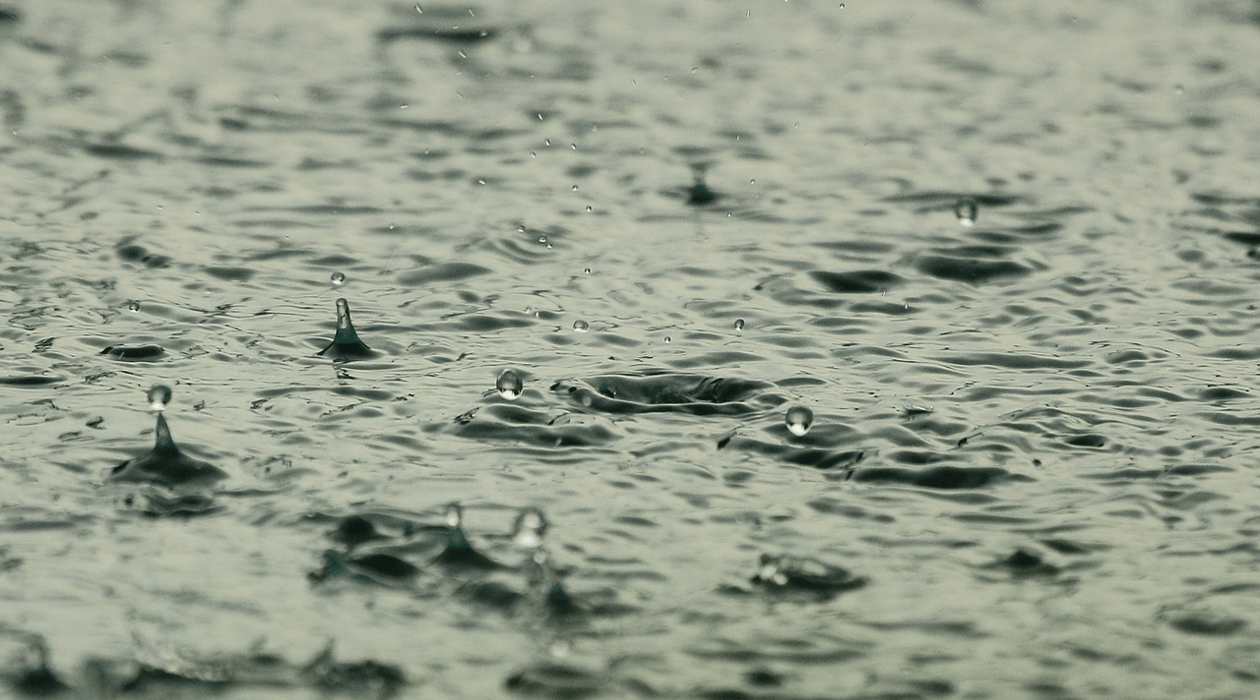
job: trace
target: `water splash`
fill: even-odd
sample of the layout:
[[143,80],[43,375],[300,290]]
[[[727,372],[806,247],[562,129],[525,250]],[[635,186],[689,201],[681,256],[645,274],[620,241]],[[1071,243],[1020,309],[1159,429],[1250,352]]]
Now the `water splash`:
[[794,406],[787,411],[785,418],[785,424],[788,430],[794,435],[798,437],[804,436],[811,428],[813,421],[813,415],[811,410],[803,406]]
[[705,181],[708,164],[699,163],[692,166],[693,177],[694,181],[692,186],[686,190],[686,203],[693,206],[704,206],[716,202],[719,197],[718,193],[709,188]]
[[538,548],[542,546],[548,523],[543,513],[539,509],[530,507],[522,510],[515,519],[512,531],[513,542],[519,546],[526,548]]
[[344,298],[338,298],[336,302],[337,316],[337,328],[335,336],[332,342],[317,354],[339,360],[346,361],[376,357],[378,353],[370,348],[360,340],[353,326],[348,301]]
[[[157,415],[155,429],[155,443],[152,451],[140,457],[125,461],[112,469],[108,477],[110,481],[152,483],[182,492],[203,489],[227,477],[226,472],[210,464],[184,455],[173,439],[167,422],[161,409],[155,408]],[[155,390],[169,403],[170,397],[170,388],[158,384],[148,392],[147,399],[152,407],[156,404],[152,397]]]

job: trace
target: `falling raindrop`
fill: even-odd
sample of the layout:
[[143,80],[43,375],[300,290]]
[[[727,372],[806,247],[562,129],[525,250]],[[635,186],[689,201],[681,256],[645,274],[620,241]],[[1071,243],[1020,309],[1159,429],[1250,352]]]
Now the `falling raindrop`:
[[172,390],[168,385],[156,384],[151,387],[145,395],[151,409],[155,411],[162,411],[168,406],[172,399]]
[[589,329],[589,325],[586,321],[582,320],[578,320],[574,322],[573,327],[574,331],[581,333],[586,333]]
[[785,422],[786,426],[791,433],[798,437],[804,436],[809,430],[812,425],[813,419],[812,411],[806,407],[800,406],[794,406],[787,411],[785,418]]
[[584,268],[584,274],[591,274],[592,270],[591,268],[587,267],[588,268]]
[[501,397],[508,400],[514,400],[518,398],[523,391],[523,379],[513,370],[509,369],[503,371],[499,376],[496,382],[496,388]]
[[975,225],[978,214],[978,206],[977,201],[969,197],[959,198],[955,205],[955,213],[959,222],[963,226],[970,227]]
[[333,285],[339,286],[343,285],[346,281],[346,275],[340,271],[332,273],[330,280]]
[[733,325],[736,331],[742,331],[745,326],[745,320],[741,318],[736,320]]
[[127,308],[130,312],[134,313],[139,312],[141,306],[139,302],[134,300],[130,300],[127,304]]

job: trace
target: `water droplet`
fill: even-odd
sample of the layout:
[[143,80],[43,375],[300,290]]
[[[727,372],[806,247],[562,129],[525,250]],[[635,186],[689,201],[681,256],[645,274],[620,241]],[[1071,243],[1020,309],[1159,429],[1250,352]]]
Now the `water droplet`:
[[333,285],[338,286],[343,285],[346,281],[346,275],[341,272],[334,272],[331,276],[330,280]]
[[586,321],[582,320],[578,320],[574,322],[573,327],[574,331],[581,333],[586,333],[589,329],[589,325]]
[[461,527],[462,519],[462,508],[459,503],[453,502],[446,506],[444,517],[446,523],[448,527],[453,529]]
[[664,341],[667,344],[671,343],[672,341],[670,336],[665,336]]
[[578,184],[573,184],[575,185],[572,185],[571,191],[576,192],[580,189]]
[[592,273],[592,269],[588,267],[586,268],[584,268],[584,274],[588,274],[588,275]]
[[499,376],[496,382],[496,388],[498,392],[504,399],[511,400],[517,399],[521,394],[523,390],[523,379],[513,370],[509,369],[503,371]]
[[802,406],[794,406],[787,411],[785,419],[786,426],[791,433],[798,437],[804,436],[809,430],[812,425],[813,419],[813,415],[811,410]]
[[975,225],[978,214],[978,205],[975,199],[965,197],[958,200],[955,205],[955,213],[959,222],[963,226],[970,227]]
[[738,331],[742,331],[745,326],[745,320],[741,318],[742,319],[737,319],[734,323],[734,329]]
[[134,300],[130,300],[127,304],[127,308],[130,312],[134,313],[139,312],[141,306],[139,302]]
[[541,547],[547,526],[547,520],[539,509],[530,507],[522,510],[515,520],[512,531],[512,539],[518,546],[530,548]]
[[590,205],[587,205],[586,208],[585,207],[587,213],[592,213],[593,209],[594,208]]
[[546,236],[539,236],[538,241],[538,242],[542,244],[546,244],[547,240]]
[[151,387],[145,395],[151,409],[155,411],[162,411],[168,406],[172,399],[172,390],[168,385],[156,384]]

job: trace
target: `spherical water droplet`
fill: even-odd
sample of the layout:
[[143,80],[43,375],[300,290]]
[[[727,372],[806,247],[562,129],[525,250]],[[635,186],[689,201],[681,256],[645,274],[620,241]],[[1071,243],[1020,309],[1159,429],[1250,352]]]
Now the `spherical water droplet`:
[[585,209],[587,213],[591,213],[593,212],[593,208],[591,205],[587,205]]
[[672,341],[670,336],[665,336],[664,341],[667,344],[671,343]]
[[132,300],[127,303],[127,308],[130,312],[135,313],[139,311],[141,307],[140,302]]
[[513,525],[512,534],[513,541],[519,546],[523,547],[534,548],[541,546],[547,526],[546,518],[541,511],[536,508],[526,508],[520,512]]
[[584,268],[584,274],[591,274],[592,270],[591,268],[587,267],[588,268]]
[[158,384],[152,386],[147,392],[146,397],[151,409],[155,411],[162,411],[168,406],[172,398],[172,391],[170,387],[165,385]]
[[462,508],[459,503],[452,502],[446,506],[444,517],[447,526],[453,529],[461,527],[462,521]]
[[580,189],[578,184],[573,184],[571,190],[571,191],[576,192]]
[[582,320],[578,320],[574,322],[573,327],[574,331],[581,333],[586,333],[589,329],[589,325],[586,321]]
[[742,319],[737,319],[734,323],[734,329],[738,331],[742,331],[745,326],[745,320],[741,318]]
[[523,379],[513,370],[509,369],[503,371],[499,376],[496,382],[496,388],[498,392],[504,399],[511,400],[517,399],[523,391]]
[[975,199],[965,197],[958,200],[955,205],[955,213],[960,224],[964,226],[970,227],[975,225],[978,214],[978,205]]
[[343,285],[346,281],[346,275],[341,272],[334,272],[331,276],[330,280],[333,285],[338,286]]
[[812,425],[813,419],[813,415],[811,410],[802,406],[794,406],[787,411],[785,419],[786,426],[791,433],[798,437],[804,436],[809,430]]

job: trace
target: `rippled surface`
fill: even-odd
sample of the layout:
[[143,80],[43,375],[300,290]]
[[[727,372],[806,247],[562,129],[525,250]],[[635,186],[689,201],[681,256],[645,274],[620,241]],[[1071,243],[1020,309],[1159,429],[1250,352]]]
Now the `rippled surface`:
[[[190,3],[0,2],[0,295],[1,486],[0,628],[5,680],[19,692],[94,697],[500,697],[899,698],[1254,697],[1260,684],[1260,484],[1256,478],[1258,321],[1260,95],[1254,75],[1260,11],[1254,2],[853,2],[589,4],[549,0],[469,6],[315,0],[295,9],[253,0]],[[144,392],[157,383],[174,389],[164,417],[182,463],[163,450]],[[344,297],[367,353],[328,353]],[[526,506],[547,514],[545,542],[513,540],[512,523]],[[813,413],[807,431],[790,431],[784,416],[797,405]]]

